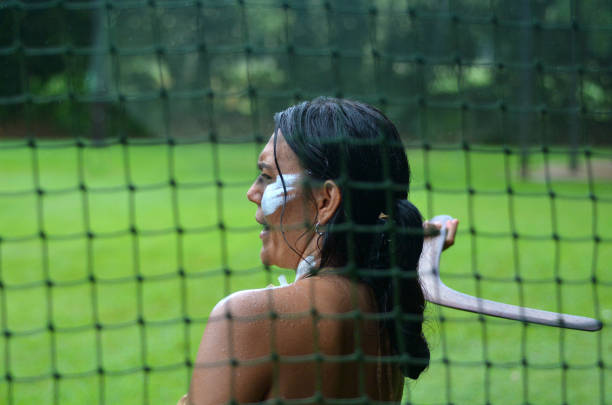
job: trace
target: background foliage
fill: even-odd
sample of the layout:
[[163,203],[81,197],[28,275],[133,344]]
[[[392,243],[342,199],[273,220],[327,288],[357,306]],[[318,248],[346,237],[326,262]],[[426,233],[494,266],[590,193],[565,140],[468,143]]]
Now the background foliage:
[[451,142],[467,141],[534,145],[558,143],[575,145],[609,143],[612,51],[612,11],[607,1],[484,1],[462,0],[432,1],[409,0],[293,1],[175,0],[150,2],[6,1],[0,5],[0,96],[3,121],[17,123],[26,121],[35,128],[28,135],[52,134],[103,138],[140,135],[208,138],[212,129],[219,139],[253,139],[269,133],[271,113],[300,100],[322,95],[354,97],[383,107],[408,139]]

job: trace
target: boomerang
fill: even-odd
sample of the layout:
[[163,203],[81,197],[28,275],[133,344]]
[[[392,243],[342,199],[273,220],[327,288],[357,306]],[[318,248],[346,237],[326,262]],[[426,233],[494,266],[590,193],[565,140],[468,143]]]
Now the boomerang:
[[442,224],[439,235],[426,238],[420,259],[418,272],[426,300],[433,303],[447,307],[476,313],[525,322],[571,329],[590,331],[596,331],[602,329],[602,323],[598,320],[586,317],[546,311],[503,303],[480,298],[459,292],[445,285],[440,277],[440,259],[447,231],[445,223],[453,218],[445,214],[432,218],[429,222]]

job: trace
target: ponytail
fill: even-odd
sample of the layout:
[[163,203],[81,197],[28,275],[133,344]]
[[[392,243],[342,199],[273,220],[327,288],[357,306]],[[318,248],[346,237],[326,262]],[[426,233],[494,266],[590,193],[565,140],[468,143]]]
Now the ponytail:
[[[384,225],[386,221],[392,221],[391,231],[381,232],[373,238],[367,268],[389,272],[389,277],[362,277],[363,281],[372,288],[380,313],[391,313],[395,311],[396,316],[381,321],[381,327],[387,331],[394,354],[403,357],[400,366],[405,377],[416,379],[427,367],[430,360],[429,348],[422,331],[423,314],[425,307],[425,301],[418,277],[417,268],[423,242],[422,217],[417,208],[407,200],[397,200],[392,218],[379,219],[379,225]],[[399,274],[393,272],[394,268],[399,270]]]

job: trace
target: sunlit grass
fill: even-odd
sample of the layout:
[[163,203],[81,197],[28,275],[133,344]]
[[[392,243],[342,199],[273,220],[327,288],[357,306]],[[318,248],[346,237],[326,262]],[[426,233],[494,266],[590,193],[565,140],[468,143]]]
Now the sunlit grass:
[[[56,391],[62,404],[83,403],[174,403],[186,391],[190,372],[185,363],[193,359],[209,312],[220,298],[239,289],[261,287],[275,281],[280,269],[265,270],[259,261],[259,227],[254,220],[255,207],[244,196],[254,176],[258,147],[254,144],[215,146],[208,144],[169,146],[56,147],[50,142],[37,149],[0,149],[0,264],[2,329],[12,337],[0,336],[0,375],[10,374],[12,381],[0,380],[0,398],[11,398],[14,404],[51,404]],[[446,283],[458,290],[496,300],[595,317],[612,323],[611,273],[612,251],[612,182],[601,178],[588,182],[555,179],[550,182],[523,180],[519,175],[518,158],[493,147],[483,152],[409,150],[414,175],[411,198],[426,217],[447,213],[462,220],[456,246],[444,254],[441,270]],[[406,398],[417,404],[453,403],[458,404],[572,403],[583,404],[610,402],[612,350],[610,332],[587,333],[520,324],[446,309],[430,306],[427,329],[432,348],[432,367],[415,383],[410,383]],[[545,155],[531,157],[532,167],[542,167]],[[552,162],[563,163],[563,156],[551,155]],[[588,198],[591,191],[597,196],[596,202]],[[601,360],[606,369],[596,367]],[[518,274],[524,283],[514,281]]]

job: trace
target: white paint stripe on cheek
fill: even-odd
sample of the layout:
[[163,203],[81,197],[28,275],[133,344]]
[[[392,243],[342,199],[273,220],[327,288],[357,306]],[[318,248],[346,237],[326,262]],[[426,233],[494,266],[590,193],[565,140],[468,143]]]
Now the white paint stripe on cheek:
[[[272,214],[284,203],[284,191],[280,176],[277,176],[276,181],[265,188],[262,198],[261,204],[264,215],[267,216]],[[289,195],[289,192],[295,190],[294,186],[298,179],[299,175],[297,174],[287,174],[283,176],[285,183],[287,194],[287,202],[295,197],[294,195]]]

